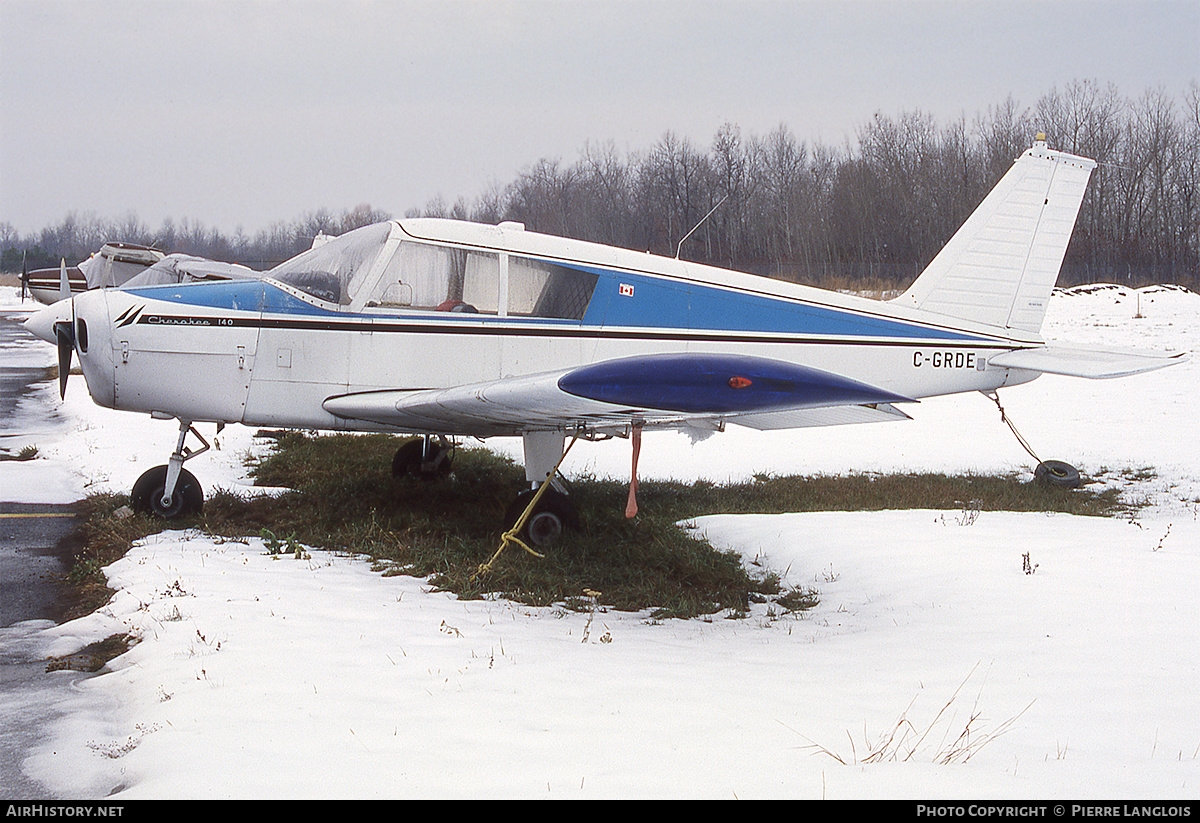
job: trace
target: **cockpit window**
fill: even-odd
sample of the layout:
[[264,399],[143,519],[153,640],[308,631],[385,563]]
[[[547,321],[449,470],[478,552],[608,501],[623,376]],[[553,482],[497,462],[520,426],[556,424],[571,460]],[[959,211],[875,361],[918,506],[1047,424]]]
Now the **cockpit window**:
[[497,314],[499,295],[499,256],[494,253],[405,241],[391,260],[369,295],[366,306],[386,309],[402,307],[429,310],[487,314]]
[[319,299],[343,305],[349,304],[352,292],[351,285],[355,279],[365,277],[385,245],[392,228],[392,223],[379,223],[352,231],[328,241],[285,262],[267,272],[266,276],[292,286]]
[[584,318],[599,278],[596,273],[554,262],[454,245],[435,244],[407,237],[396,223],[386,222],[354,230],[315,247],[268,271],[265,275],[322,300],[358,311],[386,313],[401,309],[573,320]]

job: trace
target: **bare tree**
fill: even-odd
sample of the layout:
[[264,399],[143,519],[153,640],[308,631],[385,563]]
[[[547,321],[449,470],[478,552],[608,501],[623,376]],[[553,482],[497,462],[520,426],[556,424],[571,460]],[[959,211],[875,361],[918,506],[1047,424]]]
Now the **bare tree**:
[[[670,130],[647,150],[622,154],[611,141],[586,143],[574,161],[544,158],[531,163],[511,183],[493,183],[473,201],[436,198],[406,214],[495,222],[517,219],[533,230],[670,255],[707,212],[720,205],[680,248],[683,257],[797,280],[844,287],[906,284],[922,269],[1041,130],[1052,147],[1094,158],[1099,164],[1086,194],[1059,281],[1066,284],[1101,279],[1141,283],[1159,280],[1200,285],[1200,84],[1194,82],[1180,100],[1157,88],[1129,101],[1110,85],[1086,79],[1048,90],[1030,111],[1010,96],[969,121],[965,116],[941,125],[920,110],[873,116],[843,148],[798,140],[785,123],[763,136],[745,135],[735,123],[722,124],[706,152]],[[279,221],[249,238],[240,228],[231,238],[194,220],[168,220],[151,232],[131,213],[112,221],[73,212],[62,221],[24,238],[0,224],[0,251],[9,267],[19,245],[47,259],[77,262],[107,240],[153,243],[162,249],[237,261],[278,262],[308,248],[317,233],[339,234],[389,217],[364,203],[348,211],[315,210],[290,221]]]
[[[696,224],[710,206],[701,211],[701,206],[708,202],[706,183],[709,176],[708,159],[696,150],[688,140],[678,138],[671,132],[667,132],[645,158],[638,175],[639,198],[651,223],[649,227],[649,240],[651,248],[660,253],[673,255],[677,244]],[[698,245],[694,238],[688,248],[690,253]]]

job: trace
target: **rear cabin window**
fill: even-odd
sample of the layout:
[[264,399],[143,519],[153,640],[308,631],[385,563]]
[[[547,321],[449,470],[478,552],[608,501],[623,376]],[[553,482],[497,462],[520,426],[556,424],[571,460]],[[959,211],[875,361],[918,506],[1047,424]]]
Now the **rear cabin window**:
[[549,262],[517,257],[511,257],[509,263],[508,314],[512,315],[562,319],[581,320],[585,314],[598,281],[598,275],[580,271]]

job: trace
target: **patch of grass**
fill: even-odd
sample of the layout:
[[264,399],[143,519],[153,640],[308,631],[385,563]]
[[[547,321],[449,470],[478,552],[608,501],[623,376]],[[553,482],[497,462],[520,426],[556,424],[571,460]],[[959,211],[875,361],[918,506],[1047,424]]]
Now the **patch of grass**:
[[477,575],[479,568],[497,549],[505,509],[525,485],[523,468],[484,449],[457,449],[452,477],[428,481],[390,477],[390,458],[403,439],[380,435],[334,435],[317,438],[289,432],[279,437],[275,451],[251,470],[257,483],[295,489],[273,500],[243,501],[215,496],[205,507],[204,528],[230,534],[255,534],[263,527],[311,546],[369,554],[383,571],[428,577],[433,585],[468,599],[496,594],[533,605],[573,602],[585,588],[598,592],[598,602],[609,608],[632,610],[654,607],[666,614],[686,616],[745,606],[750,593],[764,587],[750,577],[734,553],[719,552],[676,526],[674,510],[649,511],[631,522],[623,517],[626,488],[617,482],[588,480],[572,484],[573,496],[584,520],[582,530],[568,533],[541,559],[510,549],[488,575]]
[[94,642],[71,654],[60,657],[50,657],[46,671],[71,670],[87,672],[99,672],[108,662],[129,650],[137,642],[132,636],[114,634],[100,641]]
[[1119,474],[1124,479],[1129,482],[1147,482],[1156,479],[1158,475],[1156,470],[1151,467],[1140,467],[1136,469],[1130,468],[1121,470]]
[[[683,516],[712,512],[745,513],[755,512],[862,511],[924,509],[973,509],[981,511],[1047,511],[1096,516],[1113,516],[1126,510],[1118,490],[1086,488],[1070,490],[1020,480],[1017,475],[948,475],[941,473],[852,473],[833,476],[784,476],[758,475],[750,481],[720,486],[701,481],[691,484],[664,484],[663,494],[673,497],[681,508],[699,510]],[[644,483],[639,488],[639,500],[643,497],[642,489],[651,489],[656,484]]]
[[101,569],[121,558],[135,541],[164,530],[163,520],[133,513],[128,507],[128,497],[124,495],[96,494],[88,497],[79,504],[79,527],[71,543],[75,546],[73,563],[66,579],[73,596],[65,618],[70,619],[87,614],[104,605],[111,596]]
[[[296,544],[370,556],[381,573],[427,577],[432,585],[467,599],[498,595],[530,605],[581,604],[633,611],[653,609],[653,617],[689,617],[727,609],[744,615],[751,600],[771,599],[786,611],[809,608],[818,601],[812,590],[782,590],[776,575],[751,573],[736,554],[717,550],[676,524],[704,514],[925,508],[970,510],[1055,511],[1095,515],[1114,514],[1121,508],[1116,490],[1064,490],[1006,477],[934,474],[758,477],[740,484],[643,481],[639,486],[639,515],[630,521],[623,516],[628,489],[623,481],[585,477],[571,481],[571,493],[582,519],[582,529],[568,532],[540,559],[510,547],[488,574],[477,573],[498,547],[504,510],[525,485],[523,468],[483,448],[458,448],[451,477],[427,481],[390,476],[391,457],[405,438],[388,435],[314,435],[287,431],[275,435],[275,449],[250,469],[258,485],[291,488],[280,496],[245,499],[220,491],[209,496],[201,516],[171,526],[190,526],[224,537],[265,536],[283,551]],[[123,496],[95,496],[87,501],[80,569],[94,571],[118,558],[134,540],[163,528],[159,520],[127,513]]]
[[906,762],[912,760],[924,760],[943,765],[967,762],[985,746],[1008,732],[1015,723],[1031,707],[1032,703],[1009,719],[991,728],[977,705],[970,710],[966,723],[959,729],[953,707],[966,683],[965,679],[927,725],[917,726],[909,715],[918,698],[914,699],[891,727],[885,727],[883,733],[874,739],[863,737],[861,753],[849,732],[850,753],[844,755],[822,745],[809,741],[808,748],[832,758],[842,765],[860,765],[887,762]]

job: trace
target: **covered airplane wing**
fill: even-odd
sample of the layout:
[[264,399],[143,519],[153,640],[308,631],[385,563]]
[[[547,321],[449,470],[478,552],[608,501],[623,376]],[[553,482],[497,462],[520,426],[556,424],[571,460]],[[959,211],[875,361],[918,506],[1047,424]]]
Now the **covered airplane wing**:
[[140,273],[124,282],[123,288],[130,289],[159,285],[215,280],[251,279],[263,276],[261,272],[257,272],[243,265],[223,262],[184,254],[171,254],[164,257]]
[[1048,345],[1003,353],[989,358],[988,365],[1000,367],[1023,369],[1045,373],[1088,378],[1111,378],[1131,375],[1166,367],[1186,360],[1186,353],[1167,355],[1156,353],[1076,348]]
[[560,371],[450,388],[412,391],[388,390],[348,394],[328,398],[323,405],[328,412],[343,418],[381,423],[410,431],[505,435],[540,429],[583,428],[600,432],[639,423],[651,428],[692,428],[705,422],[727,421],[761,429],[907,418],[890,403],[913,401],[894,393],[824,371],[765,358],[714,354],[660,354],[616,359]]

